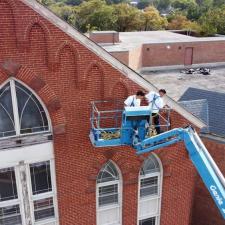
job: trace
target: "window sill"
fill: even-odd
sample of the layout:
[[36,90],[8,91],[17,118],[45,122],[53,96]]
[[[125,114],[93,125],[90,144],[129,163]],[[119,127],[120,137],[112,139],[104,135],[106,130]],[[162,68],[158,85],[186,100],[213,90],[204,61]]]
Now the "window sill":
[[20,147],[29,145],[45,143],[46,142],[50,142],[48,141],[52,140],[52,136],[51,132],[44,132],[46,133],[32,134],[20,136],[17,136],[0,139],[0,151],[5,149],[12,148]]

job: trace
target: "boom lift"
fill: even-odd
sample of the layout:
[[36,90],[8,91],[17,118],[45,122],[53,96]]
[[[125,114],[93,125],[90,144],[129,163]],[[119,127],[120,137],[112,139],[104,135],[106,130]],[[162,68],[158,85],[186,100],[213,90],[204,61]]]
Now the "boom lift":
[[[158,135],[152,136],[151,124],[152,118],[151,110],[148,106],[144,107],[124,107],[126,109],[118,108],[118,104],[112,103],[105,101],[100,101],[96,102],[92,102],[92,110],[90,140],[95,147],[102,147],[127,145],[133,147],[136,151],[137,154],[141,154],[153,151],[157,149],[171,145],[178,142],[184,142],[190,158],[215,202],[223,217],[225,220],[225,179],[223,175],[212,158],[199,136],[191,126],[184,128],[177,128],[169,130],[170,125],[169,118],[169,109],[166,110],[165,116],[160,115],[161,124],[164,128],[164,132]],[[114,108],[108,111],[108,107]],[[145,125],[150,123],[150,127]]]

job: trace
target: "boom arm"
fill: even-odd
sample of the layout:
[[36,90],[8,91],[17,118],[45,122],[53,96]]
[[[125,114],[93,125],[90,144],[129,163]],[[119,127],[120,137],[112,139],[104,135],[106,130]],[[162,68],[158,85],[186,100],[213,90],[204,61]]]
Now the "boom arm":
[[153,137],[146,139],[133,146],[137,150],[137,154],[140,154],[152,151],[159,148],[168,146],[177,142],[184,141],[186,147],[190,157],[193,163],[202,179],[215,202],[225,220],[225,179],[221,172],[207,150],[205,146],[201,140],[198,135],[191,126],[186,128],[180,128],[171,130]]

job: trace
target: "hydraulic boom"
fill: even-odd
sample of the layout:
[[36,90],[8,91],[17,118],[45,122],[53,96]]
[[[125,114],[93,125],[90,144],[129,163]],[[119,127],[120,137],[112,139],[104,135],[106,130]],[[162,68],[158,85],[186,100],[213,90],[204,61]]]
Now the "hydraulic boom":
[[207,188],[215,202],[223,217],[225,220],[225,179],[216,164],[212,158],[196,132],[190,127],[184,128],[186,129],[180,128],[171,130],[153,137],[148,138],[133,146],[137,150],[137,154],[140,154],[152,151],[159,148],[168,146],[177,142],[183,141],[189,154],[189,156]]

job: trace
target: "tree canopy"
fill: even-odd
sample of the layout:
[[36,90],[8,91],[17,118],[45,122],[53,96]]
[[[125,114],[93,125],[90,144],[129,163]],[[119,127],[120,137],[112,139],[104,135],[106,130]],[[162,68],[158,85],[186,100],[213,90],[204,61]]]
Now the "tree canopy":
[[192,30],[199,35],[206,36],[210,36],[217,33],[221,34],[225,34],[225,0],[140,0],[136,7],[130,4],[131,0],[37,0],[51,9],[51,10],[82,32],[86,32],[92,30],[105,30],[128,31],[141,31],[171,29]]

